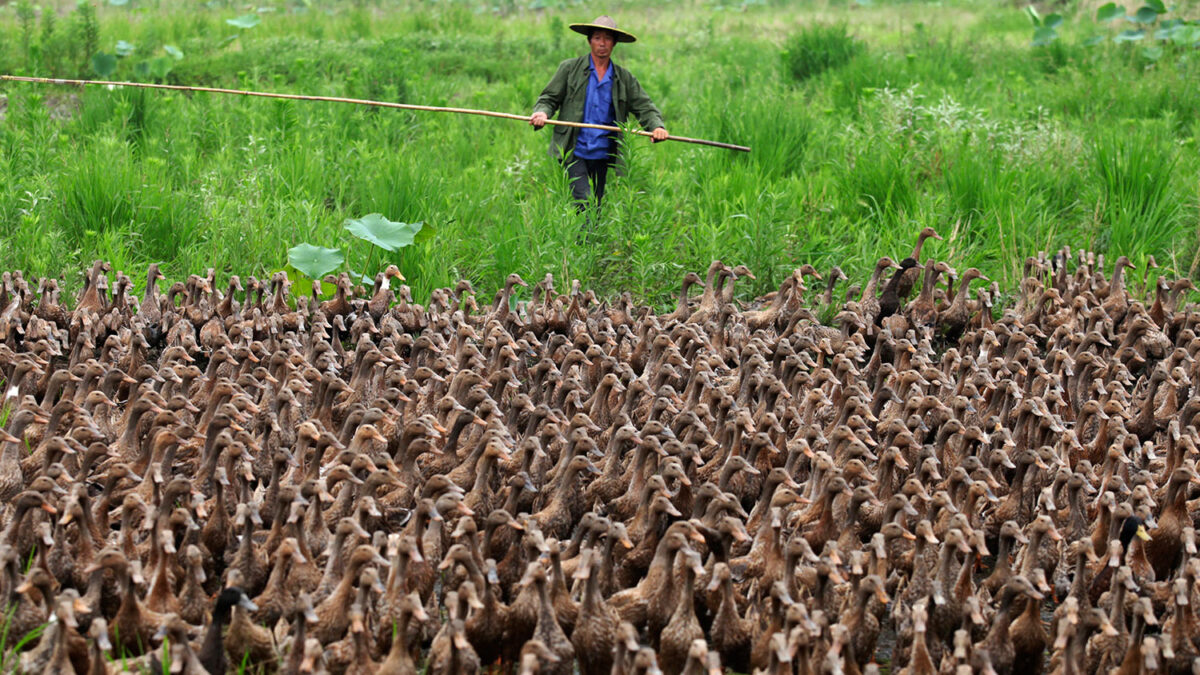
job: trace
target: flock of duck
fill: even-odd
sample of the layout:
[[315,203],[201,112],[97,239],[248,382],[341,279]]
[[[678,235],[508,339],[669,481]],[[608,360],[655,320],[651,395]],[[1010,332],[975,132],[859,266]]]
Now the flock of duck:
[[684,278],[676,310],[662,315],[622,297],[609,304],[578,287],[559,293],[550,274],[516,302],[517,274],[482,307],[468,282],[434,292],[427,306],[415,305],[392,266],[359,298],[344,275],[328,300],[278,274],[267,280],[192,276],[161,294],[154,265],[140,301],[128,276],[95,262],[72,311],[63,305],[57,281],[5,273],[0,284],[0,509],[0,589],[4,670],[59,673],[152,672],[474,673],[486,669],[554,675],[871,672],[885,667],[906,673],[1195,672],[1200,668],[1195,513],[1200,310],[1179,304],[1192,283],[1137,273],[1124,256],[1107,277],[1103,256],[1066,249],[1027,260],[1020,285],[1007,299],[978,271],[920,258],[928,227],[904,260],[880,259],[866,284],[837,289],[847,275],[803,266],[753,308],[737,305],[733,286],[752,271],[719,263]]

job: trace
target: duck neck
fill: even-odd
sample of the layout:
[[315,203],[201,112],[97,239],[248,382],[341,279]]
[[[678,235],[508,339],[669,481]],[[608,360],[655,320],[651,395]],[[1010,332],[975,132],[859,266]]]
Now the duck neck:
[[[585,617],[598,616],[603,609],[604,600],[601,596],[599,586],[599,577],[598,570],[593,568],[589,572],[588,576],[585,581],[584,594],[580,617]],[[606,561],[608,556],[603,556]]]
[[1135,422],[1139,427],[1147,424],[1147,420],[1153,422],[1156,397],[1159,389],[1166,378],[1161,373],[1161,371],[1155,371],[1150,380],[1150,385],[1138,418]]
[[685,563],[683,570],[682,585],[675,591],[679,601],[671,621],[674,622],[676,617],[687,622],[695,622],[694,601],[694,589],[695,573],[691,566]]
[[685,278],[682,284],[675,312],[677,316],[682,316],[688,312],[689,290],[694,284],[693,278]]
[[471,490],[481,497],[485,496],[489,491],[489,481],[497,463],[497,457],[490,453],[484,453],[479,459],[477,466],[475,480]]
[[993,624],[988,636],[988,642],[993,644],[1009,642],[1009,630],[1011,606],[1016,593],[1007,589],[1002,591],[997,611],[993,619]]
[[1088,554],[1087,549],[1082,549],[1076,556],[1074,577],[1072,583],[1069,593],[1069,597],[1075,597],[1083,604],[1088,588],[1087,583],[1087,564]]
[[955,586],[955,596],[958,601],[963,602],[969,597],[974,594],[974,587],[972,574],[976,565],[976,558],[972,553],[968,553],[964,557]]
[[537,623],[539,628],[544,630],[557,625],[557,620],[553,604],[550,595],[549,581],[543,578],[536,582],[539,601],[539,613]]
[[1032,532],[1029,538],[1029,544],[1023,554],[1022,560],[1021,571],[1022,575],[1030,575],[1037,564],[1038,557],[1045,534],[1043,530],[1035,527]]
[[934,582],[944,597],[949,596],[951,588],[950,584],[952,576],[952,569],[955,561],[954,550],[951,546],[945,545],[940,553],[937,577]]
[[715,294],[716,291],[715,284],[718,273],[723,269],[722,265],[714,263],[710,266],[706,276],[704,291],[702,295],[701,304],[710,305],[716,301]]
[[[1112,604],[1110,612],[1110,622],[1119,635],[1124,635],[1127,629],[1126,625],[1125,608],[1126,584],[1114,578]],[[1076,577],[1083,576],[1077,573]]]
[[[407,643],[407,639],[408,629],[411,622],[411,613],[406,607],[400,615],[388,654],[387,661],[400,664],[406,664],[411,662],[411,657]],[[397,668],[398,673],[403,669]]]
[[877,292],[879,281],[884,271],[888,267],[884,266],[876,265],[863,291],[861,296],[864,300],[869,299],[877,298]]

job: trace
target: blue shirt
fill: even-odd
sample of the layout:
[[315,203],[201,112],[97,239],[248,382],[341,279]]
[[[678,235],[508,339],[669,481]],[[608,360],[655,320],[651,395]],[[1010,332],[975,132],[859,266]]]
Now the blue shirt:
[[[589,56],[589,74],[585,100],[583,122],[591,124],[614,125],[615,113],[612,101],[612,87],[613,69],[611,61],[602,80],[598,77],[593,57]],[[574,156],[583,159],[595,160],[606,158],[610,152],[611,137],[609,132],[597,129],[581,128],[574,151]]]

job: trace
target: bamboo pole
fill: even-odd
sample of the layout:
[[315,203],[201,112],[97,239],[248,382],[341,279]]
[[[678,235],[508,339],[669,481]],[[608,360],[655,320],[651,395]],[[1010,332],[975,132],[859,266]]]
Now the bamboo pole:
[[[79,86],[96,85],[115,87],[130,87],[178,91],[215,93],[280,99],[342,103],[407,110],[475,115],[528,122],[531,116],[466,108],[431,106],[341,97],[276,93],[208,87],[147,83],[31,77],[7,75],[0,75],[0,81]],[[669,135],[666,140],[684,142],[750,153],[751,147],[681,136]],[[620,127],[547,119],[546,124],[580,128],[592,128],[617,132],[623,131]],[[649,137],[652,133],[642,130],[629,130],[628,133]]]

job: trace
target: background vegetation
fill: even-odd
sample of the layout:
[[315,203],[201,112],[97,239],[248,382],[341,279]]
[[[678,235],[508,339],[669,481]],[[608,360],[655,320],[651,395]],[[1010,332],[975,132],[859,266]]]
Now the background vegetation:
[[652,94],[673,132],[754,146],[750,155],[674,143],[629,142],[630,172],[611,186],[602,216],[587,233],[569,203],[564,175],[546,154],[549,132],[483,118],[210,95],[5,84],[0,94],[0,268],[62,276],[75,288],[86,263],[103,257],[138,278],[154,260],[174,279],[215,267],[219,273],[266,274],[287,264],[287,249],[302,241],[347,251],[349,268],[364,264],[342,223],[375,212],[397,222],[425,223],[418,244],[375,258],[374,267],[398,263],[417,300],[463,276],[493,290],[509,272],[578,280],[608,295],[630,290],[637,298],[665,304],[686,270],[702,271],[713,258],[748,265],[759,277],[745,293],[769,291],[800,262],[840,266],[861,279],[879,255],[905,256],[919,228],[930,224],[948,237],[930,252],[1011,283],[1026,255],[1065,244],[1131,256],[1139,265],[1149,254],[1181,273],[1194,272],[1200,164],[1195,145],[1200,129],[1200,59],[1188,5],[1144,13],[1133,2],[1117,11],[1081,3],[1036,9],[980,0],[770,2],[715,0],[592,3],[545,0],[279,0],[259,5],[132,0],[38,6],[21,0],[0,7],[0,73],[124,79],[369,98],[526,113],[559,60],[583,53],[585,42],[565,26],[607,10],[642,39],[615,52]]

